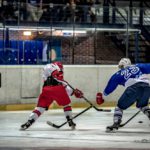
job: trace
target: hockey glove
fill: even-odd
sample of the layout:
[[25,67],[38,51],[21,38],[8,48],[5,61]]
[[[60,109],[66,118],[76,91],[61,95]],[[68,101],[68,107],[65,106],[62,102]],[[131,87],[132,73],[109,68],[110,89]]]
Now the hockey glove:
[[104,103],[104,99],[103,98],[102,93],[97,93],[96,97],[96,101],[98,105],[100,105]]
[[73,94],[74,94],[76,98],[82,98],[83,96],[83,95],[82,91],[81,91],[77,89],[76,88],[73,92]]

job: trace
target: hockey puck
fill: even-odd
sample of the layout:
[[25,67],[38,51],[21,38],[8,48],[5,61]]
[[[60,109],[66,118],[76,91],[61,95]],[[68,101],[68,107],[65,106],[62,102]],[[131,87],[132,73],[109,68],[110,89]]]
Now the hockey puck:
[[143,121],[139,121],[138,123],[143,123]]

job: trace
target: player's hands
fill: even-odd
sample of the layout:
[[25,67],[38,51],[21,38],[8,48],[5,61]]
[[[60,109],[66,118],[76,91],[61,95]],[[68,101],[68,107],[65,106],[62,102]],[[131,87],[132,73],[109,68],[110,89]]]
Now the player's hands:
[[96,101],[98,105],[100,105],[104,103],[104,99],[103,98],[102,93],[97,93],[96,97]]
[[83,92],[77,89],[76,88],[73,92],[73,94],[74,94],[76,98],[82,98],[83,96]]

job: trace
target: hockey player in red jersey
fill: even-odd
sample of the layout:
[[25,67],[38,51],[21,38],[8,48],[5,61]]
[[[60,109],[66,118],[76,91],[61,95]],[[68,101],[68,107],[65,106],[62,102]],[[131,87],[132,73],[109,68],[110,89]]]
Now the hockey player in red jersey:
[[83,97],[83,93],[80,90],[76,89],[72,89],[69,85],[64,79],[63,74],[63,64],[60,62],[53,62],[55,63],[47,64],[43,69],[43,78],[44,82],[43,86],[42,91],[38,99],[38,101],[37,105],[30,115],[27,122],[21,125],[21,130],[25,130],[31,126],[40,116],[45,110],[48,110],[48,107],[52,104],[54,100],[56,101],[58,105],[63,106],[65,116],[68,122],[69,126],[73,129],[74,129],[76,125],[72,120],[72,112],[71,101],[69,97],[73,95],[78,98],[82,98]]

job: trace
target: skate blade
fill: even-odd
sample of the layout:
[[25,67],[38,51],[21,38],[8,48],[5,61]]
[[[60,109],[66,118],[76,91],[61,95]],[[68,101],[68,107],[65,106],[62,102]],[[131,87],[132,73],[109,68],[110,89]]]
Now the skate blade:
[[21,125],[19,130],[21,131],[25,131],[28,127],[24,126],[23,128]]
[[104,132],[109,133],[116,133],[117,131],[117,129],[113,128],[115,129],[106,128],[106,131]]
[[71,126],[71,130],[76,130],[76,127],[75,126]]
[[23,131],[27,130],[25,129],[27,128],[21,128],[18,130]]

